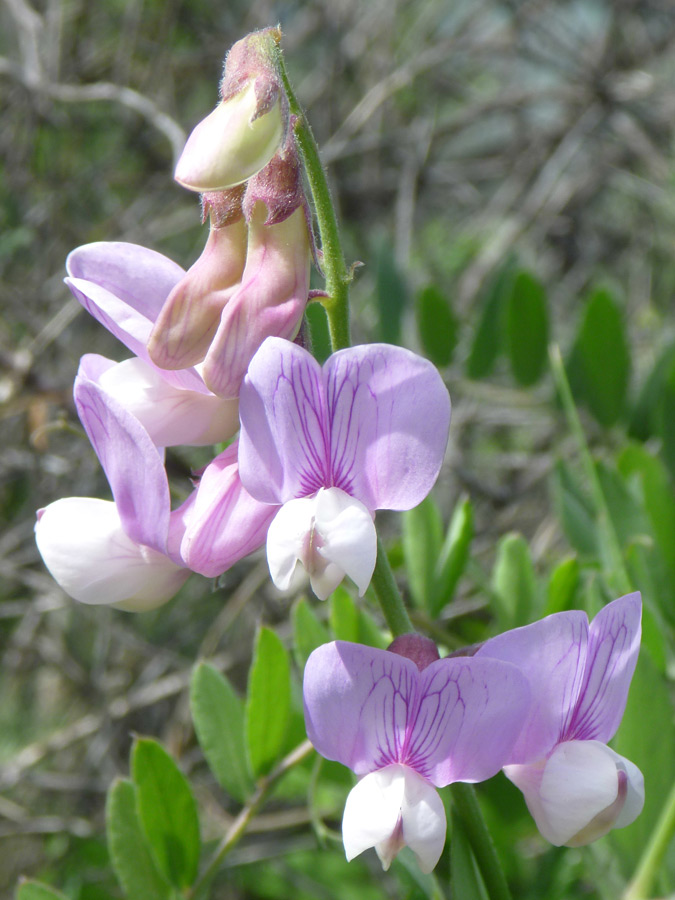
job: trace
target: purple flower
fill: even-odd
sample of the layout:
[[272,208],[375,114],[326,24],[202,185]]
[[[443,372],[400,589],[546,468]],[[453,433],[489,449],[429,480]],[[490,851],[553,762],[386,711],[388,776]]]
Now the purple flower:
[[107,604],[134,611],[152,609],[173,597],[190,573],[181,560],[178,549],[184,529],[184,517],[188,514],[193,498],[188,499],[177,511],[171,513],[169,487],[161,453],[138,420],[94,382],[80,374],[75,382],[74,397],[80,418],[108,478],[114,501],[77,497],[61,499],[39,511],[35,529],[38,548],[53,577],[70,596],[84,603]]
[[112,365],[105,358],[85,357],[89,377],[97,379],[105,373],[106,391],[125,404],[132,403],[134,411],[151,433],[156,433],[159,446],[174,444],[207,444],[230,439],[238,427],[236,401],[217,398],[206,386],[200,374],[193,368],[170,371],[157,367],[148,355],[147,345],[155,322],[168,296],[185,275],[183,268],[157,252],[134,244],[103,242],[81,246],[68,256],[66,284],[85,309],[136,355],[137,359],[125,361],[115,372],[108,371]]
[[478,651],[475,658],[493,658],[517,664],[530,682],[532,700],[528,718],[503,771],[523,791],[527,805],[542,835],[554,845],[578,846],[591,842],[613,828],[630,824],[641,811],[644,800],[643,778],[638,768],[606,746],[620,724],[639,650],[641,609],[640,593],[632,593],[613,602],[600,611],[589,627],[587,615],[580,611],[560,613],[493,638]]
[[347,574],[355,582],[362,596],[371,580],[378,545],[373,518],[376,509],[408,510],[421,502],[435,482],[443,460],[450,419],[450,399],[435,366],[406,349],[382,344],[362,345],[337,352],[321,367],[307,351],[287,341],[268,337],[252,360],[240,394],[239,468],[243,485],[253,498],[280,508],[269,529],[266,546],[272,580],[281,590],[290,588],[298,561],[309,575],[313,591],[324,600]]
[[347,798],[343,821],[343,840],[348,861],[373,845],[386,870],[404,844],[411,847],[423,872],[430,872],[437,863],[445,843],[446,823],[444,807],[435,789],[457,781],[478,782],[493,776],[504,764],[518,736],[528,707],[529,692],[526,680],[514,665],[489,659],[459,658],[434,660],[421,671],[413,661],[389,651],[339,641],[321,646],[310,655],[304,674],[304,706],[308,737],[321,755],[351,768],[360,779]]

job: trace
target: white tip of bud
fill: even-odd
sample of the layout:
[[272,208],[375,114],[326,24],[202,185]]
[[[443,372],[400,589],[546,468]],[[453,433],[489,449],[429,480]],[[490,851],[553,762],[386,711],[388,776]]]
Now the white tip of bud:
[[176,166],[174,179],[188,189],[198,192],[219,191],[241,184],[261,170],[275,154],[283,138],[284,126],[281,105],[278,99],[266,112],[260,112],[255,83],[252,79],[241,91],[217,106],[215,110],[197,125],[190,135]]

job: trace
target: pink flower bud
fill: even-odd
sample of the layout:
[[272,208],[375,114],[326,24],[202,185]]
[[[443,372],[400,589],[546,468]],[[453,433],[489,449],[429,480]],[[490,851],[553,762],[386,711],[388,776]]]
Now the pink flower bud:
[[281,36],[278,29],[270,28],[250,34],[234,45],[226,58],[225,71],[221,87],[222,100],[215,110],[197,125],[189,137],[176,167],[175,179],[186,188],[196,191],[215,191],[241,184],[265,166],[281,144],[288,127],[288,103],[283,89],[276,59],[276,48]]

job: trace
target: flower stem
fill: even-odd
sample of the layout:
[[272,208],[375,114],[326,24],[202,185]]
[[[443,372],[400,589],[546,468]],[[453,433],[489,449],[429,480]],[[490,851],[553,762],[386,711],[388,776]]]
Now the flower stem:
[[323,301],[327,313],[332,351],[350,346],[349,313],[348,294],[352,276],[346,265],[341,245],[337,219],[325,171],[321,162],[317,144],[306,116],[294,93],[288,77],[282,52],[279,46],[278,57],[281,75],[292,115],[296,117],[293,126],[300,151],[302,155],[311,192],[321,240],[322,260],[328,298]]
[[636,872],[624,895],[622,900],[644,900],[651,896],[651,890],[654,879],[659,870],[666,851],[675,833],[675,782],[670,793],[641,859],[637,867]]
[[371,583],[381,607],[388,625],[394,637],[411,632],[415,630],[404,604],[393,574],[385,549],[378,536],[378,542],[376,564]]
[[593,459],[590,452],[568,381],[559,347],[553,344],[549,349],[549,355],[554,381],[561,400],[568,424],[577,442],[581,455],[581,460],[589,485],[599,528],[599,532],[604,539],[606,554],[605,566],[608,578],[621,593],[626,593],[632,590],[633,586],[625,566],[620,542],[616,533]]
[[300,744],[283,759],[269,775],[260,779],[254,793],[233,822],[217,848],[211,860],[196,881],[191,890],[185,895],[190,900],[196,900],[203,895],[218,871],[225,857],[244,835],[250,822],[264,802],[273,786],[286,772],[304,760],[314,749],[310,741],[305,741]]
[[493,842],[484,820],[473,786],[467,783],[457,782],[450,786],[454,807],[461,821],[485,885],[490,900],[511,900],[511,895]]

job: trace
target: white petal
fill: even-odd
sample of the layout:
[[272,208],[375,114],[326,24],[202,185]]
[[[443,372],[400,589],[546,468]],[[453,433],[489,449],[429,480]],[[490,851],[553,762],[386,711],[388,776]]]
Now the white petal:
[[224,400],[214,395],[181,389],[165,381],[157,370],[139,358],[132,358],[113,366],[102,374],[98,379],[100,386],[137,418],[148,432],[156,446],[161,447],[180,445],[208,445],[230,439],[239,427],[237,400]]
[[371,514],[364,505],[338,488],[321,489],[314,495],[289,501],[283,505],[270,525],[267,538],[267,554],[272,580],[279,589],[286,590],[291,586],[297,563],[301,563],[309,575],[313,590],[320,599],[326,599],[338,585],[346,574],[355,582],[362,596],[370,582],[375,564],[377,549],[376,531]]
[[35,530],[38,548],[49,571],[65,592],[78,601],[91,604],[111,604],[130,611],[141,611],[155,608],[171,598],[189,576],[189,570],[176,565],[164,555],[131,541],[123,530],[115,503],[91,498],[64,498],[53,503],[39,512]]
[[359,589],[359,596],[363,596],[371,580],[376,561],[377,549],[377,537],[372,515],[363,504],[340,489],[335,487],[318,491],[315,518],[315,527],[321,538],[317,552],[325,559],[336,566],[352,579]]
[[[503,771],[523,792],[528,806],[542,835],[554,845],[581,846],[599,838],[617,825],[629,824],[641,810],[644,797],[642,777],[638,769],[599,741],[570,741],[559,744],[546,760],[534,765],[508,766]],[[625,817],[622,809],[628,806]]]
[[446,819],[443,804],[435,788],[411,768],[396,763],[366,775],[350,793],[347,799],[343,820],[343,838],[347,860],[351,859],[370,847],[375,847],[384,869],[388,869],[393,859],[403,846],[410,846],[417,858],[421,870],[426,873],[431,872],[441,855],[446,837]]

